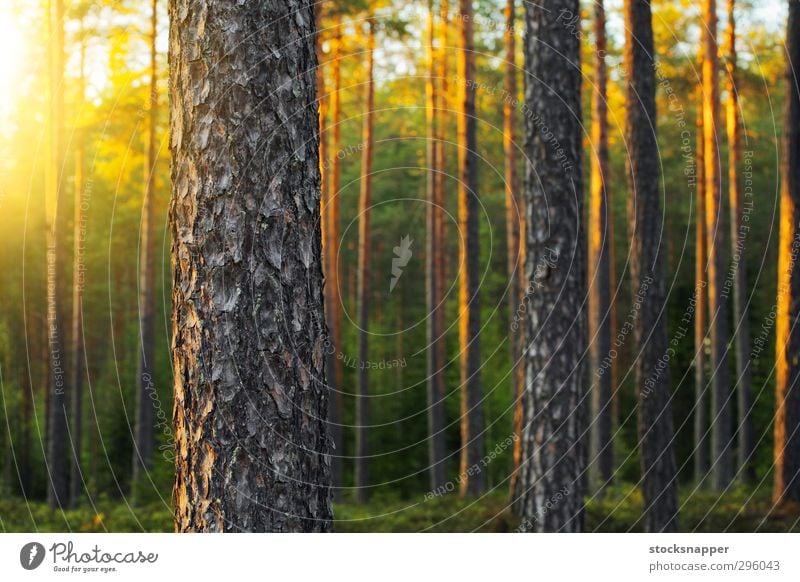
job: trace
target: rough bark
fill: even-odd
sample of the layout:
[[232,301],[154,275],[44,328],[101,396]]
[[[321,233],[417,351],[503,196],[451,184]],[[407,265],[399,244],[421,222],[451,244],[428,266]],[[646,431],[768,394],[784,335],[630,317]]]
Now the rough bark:
[[428,203],[426,207],[426,289],[427,317],[426,321],[427,341],[427,401],[429,484],[432,491],[445,484],[445,433],[443,363],[440,358],[439,339],[443,329],[438,328],[440,303],[437,263],[440,259],[441,250],[438,230],[440,223],[437,217],[441,204],[438,176],[440,172],[437,159],[438,113],[437,108],[438,100],[436,76],[436,62],[434,56],[434,43],[435,33],[433,0],[428,0],[428,18],[427,22],[428,42],[427,58],[428,72],[426,79],[426,161],[427,165],[426,184]]
[[544,7],[535,3],[525,3],[525,150],[527,160],[525,177],[526,239],[526,277],[532,290],[523,319],[526,329],[524,406],[525,418],[522,434],[522,459],[515,498],[525,531],[581,531],[583,519],[583,490],[584,456],[582,449],[583,420],[580,403],[584,397],[583,356],[586,346],[586,322],[583,304],[586,295],[585,238],[583,219],[581,163],[582,138],[580,50],[578,37],[559,21],[565,14],[579,15],[578,0],[557,0]]
[[733,475],[731,440],[732,434],[732,409],[730,379],[727,360],[728,324],[725,304],[723,247],[724,243],[724,234],[721,221],[719,143],[719,103],[716,0],[703,0],[703,11],[704,59],[703,64],[704,112],[704,147],[706,211],[706,228],[708,263],[708,310],[711,347],[710,371],[711,377],[711,462],[712,484],[715,489],[724,490],[730,485]]
[[326,531],[331,528],[330,467],[326,429],[328,396],[324,373],[323,283],[321,261],[319,143],[315,85],[314,16],[311,2],[286,0],[234,4],[209,0],[170,0],[171,143],[173,195],[170,206],[170,225],[173,242],[173,320],[174,418],[176,433],[175,525],[177,531]]
[[[70,352],[72,380],[71,408],[72,424],[72,469],[70,477],[70,499],[73,506],[77,504],[82,493],[84,477],[81,466],[82,440],[83,427],[82,422],[82,410],[83,406],[82,385],[84,374],[84,345],[82,311],[82,305],[85,267],[84,256],[85,232],[84,228],[83,201],[85,183],[84,172],[84,145],[83,128],[76,128],[76,147],[74,153],[74,210],[73,241],[73,271],[71,348]],[[83,19],[80,21],[80,52],[78,91],[78,107],[83,108],[85,77],[85,44],[83,36]]]
[[[706,347],[705,343],[707,331],[707,263],[705,217],[704,145],[703,126],[703,94],[702,87],[698,87],[696,94],[697,109],[696,128],[697,133],[696,148],[696,203],[697,207],[695,261],[695,288],[696,298],[694,328],[695,366],[694,441],[694,477],[698,485],[705,485],[709,472],[709,407],[708,388],[706,382]],[[699,63],[703,61],[701,47]]]
[[62,0],[50,0],[48,7],[50,38],[50,158],[48,167],[46,192],[47,260],[47,337],[49,372],[49,400],[47,442],[48,504],[54,508],[66,508],[69,503],[70,464],[66,446],[69,441],[68,396],[70,392],[66,348],[66,328],[64,324],[65,271],[66,261],[64,238],[66,230],[65,194],[63,168],[65,139],[63,131],[64,101],[61,85],[63,81],[64,65],[64,6]]
[[778,309],[776,331],[776,412],[774,428],[774,471],[773,500],[777,503],[800,503],[800,363],[797,356],[800,351],[800,328],[797,324],[800,313],[800,268],[797,263],[797,254],[800,247],[800,161],[800,42],[800,0],[790,0],[787,28],[786,57],[787,90],[784,129],[784,146],[781,167],[782,183],[781,187],[780,228],[778,272]]
[[592,97],[592,146],[589,208],[588,213],[588,258],[589,308],[588,325],[591,391],[590,462],[590,479],[593,485],[603,488],[611,483],[613,474],[613,377],[609,370],[602,370],[602,362],[609,354],[611,347],[611,297],[609,224],[612,220],[606,184],[609,170],[608,125],[605,14],[603,0],[594,3],[594,24],[596,64],[594,86]]
[[737,63],[734,0],[727,0],[727,34],[728,56],[726,63],[728,96],[726,112],[726,123],[728,142],[728,180],[734,298],[733,307],[737,381],[737,478],[744,483],[752,482],[755,477],[752,465],[752,459],[755,447],[752,419],[753,396],[751,387],[749,315],[747,305],[747,284],[745,254],[745,243],[749,226],[744,224],[743,195],[738,173],[741,155],[739,107],[736,79],[736,69]]
[[459,279],[459,325],[461,400],[460,413],[461,448],[460,455],[460,495],[473,496],[483,493],[486,488],[486,475],[479,464],[484,455],[484,425],[480,375],[480,350],[479,251],[478,194],[475,92],[476,83],[472,0],[459,0],[459,20],[460,48],[458,57],[459,95],[458,131],[459,161],[458,218],[462,240],[459,245],[459,263],[461,271]]
[[367,427],[369,422],[369,383],[368,370],[369,300],[370,296],[369,281],[370,268],[372,173],[374,138],[374,78],[375,20],[371,16],[368,20],[366,78],[365,85],[364,118],[362,132],[362,141],[364,145],[362,152],[358,223],[359,227],[357,286],[358,318],[358,365],[356,389],[355,485],[357,502],[365,502],[368,498],[368,460],[369,453]]
[[135,493],[138,483],[151,468],[155,444],[154,423],[154,400],[157,396],[155,380],[155,276],[155,245],[155,186],[157,157],[156,138],[156,128],[158,108],[156,35],[157,31],[157,0],[152,0],[150,28],[150,65],[147,156],[144,171],[145,183],[142,210],[140,259],[139,264],[139,311],[140,339],[137,373],[137,405],[135,435],[135,443],[132,462],[132,486]]
[[627,175],[629,192],[628,207],[629,232],[631,237],[631,272],[632,294],[640,303],[634,326],[635,379],[637,384],[639,449],[647,532],[676,532],[678,522],[676,469],[672,444],[674,435],[670,404],[669,373],[663,361],[667,350],[665,279],[662,248],[664,238],[660,191],[660,170],[656,131],[654,48],[650,0],[625,0],[626,41],[625,46],[625,69],[627,73],[626,112]]

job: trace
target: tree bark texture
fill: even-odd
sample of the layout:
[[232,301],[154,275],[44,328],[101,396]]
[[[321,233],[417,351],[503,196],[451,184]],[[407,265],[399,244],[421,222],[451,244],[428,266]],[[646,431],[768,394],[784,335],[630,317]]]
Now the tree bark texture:
[[581,161],[582,139],[580,51],[579,40],[559,19],[566,14],[579,15],[578,0],[557,0],[544,7],[535,3],[525,3],[525,151],[528,162],[525,170],[526,246],[526,278],[532,291],[526,298],[524,321],[526,336],[525,357],[524,424],[522,432],[522,455],[515,504],[527,532],[581,531],[584,509],[583,498],[584,462],[583,443],[584,423],[581,405],[585,393],[582,357],[586,348],[586,317],[583,305],[586,295],[585,237],[583,221]]
[[316,99],[313,3],[304,1],[280,0],[237,4],[207,0],[170,0],[171,137],[173,194],[170,207],[170,226],[172,230],[174,415],[176,435],[175,530],[272,532],[327,531],[331,529],[330,466],[326,429],[328,398],[324,374],[323,283],[321,261],[319,139]]

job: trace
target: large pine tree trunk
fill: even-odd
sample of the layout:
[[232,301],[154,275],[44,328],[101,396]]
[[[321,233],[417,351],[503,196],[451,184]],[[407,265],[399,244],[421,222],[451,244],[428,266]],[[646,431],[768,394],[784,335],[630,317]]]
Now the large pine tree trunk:
[[[74,156],[75,171],[74,176],[73,273],[71,356],[72,390],[71,400],[72,414],[72,470],[70,478],[70,498],[73,506],[77,504],[82,493],[84,476],[82,472],[81,461],[83,427],[82,422],[82,410],[83,406],[82,385],[84,374],[84,347],[82,308],[85,266],[84,259],[85,229],[83,211],[83,201],[85,181],[84,176],[84,143],[83,128],[77,128],[76,145]],[[85,77],[85,48],[83,19],[80,21],[80,54],[78,92],[78,107],[83,108]]]
[[332,392],[330,407],[330,431],[335,449],[332,458],[332,479],[335,500],[340,500],[342,496],[343,464],[343,360],[340,356],[342,347],[342,335],[341,330],[342,312],[341,283],[338,276],[338,269],[340,238],[340,203],[339,192],[341,180],[341,166],[338,154],[341,148],[341,101],[340,97],[341,79],[340,63],[342,42],[340,16],[335,17],[330,63],[332,83],[329,108],[331,113],[331,129],[330,164],[327,177],[327,194],[325,242],[329,259],[326,274],[326,316],[331,344],[328,348],[328,382]]
[[66,368],[66,328],[64,324],[65,268],[67,262],[64,239],[67,224],[63,170],[64,148],[63,122],[64,114],[63,92],[61,88],[64,70],[64,9],[63,0],[49,0],[50,56],[50,155],[47,177],[46,195],[47,261],[47,339],[49,370],[49,395],[47,441],[48,503],[53,508],[65,508],[69,503],[69,478],[71,465],[67,453],[67,444],[69,440],[67,397],[69,393],[69,378]]
[[368,457],[369,453],[367,427],[369,422],[368,344],[369,340],[369,293],[371,241],[372,171],[374,136],[374,74],[375,20],[371,16],[368,20],[367,51],[364,114],[362,133],[363,144],[359,203],[358,276],[357,288],[358,316],[358,365],[356,389],[355,487],[357,502],[365,502],[368,498]]
[[738,169],[741,159],[739,108],[736,78],[737,63],[734,0],[727,0],[727,32],[728,56],[726,64],[728,85],[728,97],[726,113],[726,120],[728,143],[728,176],[731,241],[734,276],[733,284],[734,290],[733,315],[736,356],[738,421],[737,478],[744,483],[750,482],[755,478],[751,461],[755,448],[751,411],[753,404],[751,387],[749,315],[747,305],[747,285],[745,257],[745,241],[747,237],[747,228],[744,222],[742,190],[738,175]]
[[612,218],[606,187],[609,168],[607,94],[605,14],[603,0],[598,0],[594,5],[595,53],[597,57],[594,87],[592,98],[592,142],[590,198],[588,213],[588,267],[589,303],[588,332],[589,342],[591,394],[590,462],[592,482],[602,488],[611,483],[613,472],[613,391],[611,371],[602,369],[602,361],[609,356],[611,348],[610,230],[608,226]]
[[438,101],[434,47],[435,30],[433,0],[428,0],[428,19],[427,24],[428,40],[428,74],[426,78],[426,120],[427,124],[426,157],[427,168],[426,183],[428,202],[426,209],[427,246],[426,251],[426,299],[428,316],[426,320],[427,342],[427,400],[429,485],[432,491],[445,484],[445,436],[444,397],[441,352],[439,348],[439,338],[442,332],[438,325],[440,321],[437,315],[440,305],[438,272],[437,265],[441,252],[438,230],[440,223],[438,219],[441,204],[438,175],[440,171],[437,157],[438,115],[437,109]]
[[472,496],[484,492],[486,488],[486,473],[481,469],[480,462],[484,455],[484,425],[480,375],[480,310],[479,291],[480,277],[478,197],[475,89],[476,83],[472,0],[459,0],[459,11],[460,49],[458,63],[459,75],[459,103],[458,128],[459,162],[458,217],[462,240],[459,245],[459,263],[461,271],[459,282],[459,329],[460,347],[461,415],[460,494]]
[[[694,476],[697,485],[704,485],[708,477],[709,467],[709,406],[708,389],[706,383],[706,347],[705,343],[707,330],[707,263],[705,221],[704,139],[703,132],[703,94],[702,87],[698,87],[696,94],[697,117],[696,122],[697,137],[696,142],[696,205],[697,209],[696,226],[695,271],[695,308],[694,331],[695,366],[694,439]],[[699,62],[702,64],[702,44]]]
[[776,331],[776,413],[774,429],[774,475],[773,498],[776,503],[789,502],[800,503],[800,366],[797,355],[800,351],[800,328],[797,324],[800,313],[800,267],[798,261],[800,210],[800,73],[800,0],[790,0],[787,29],[786,56],[787,91],[784,130],[784,148],[781,169],[782,174],[780,236],[778,270],[778,309]]
[[144,473],[150,471],[155,441],[153,403],[156,396],[155,371],[155,309],[154,286],[155,188],[157,153],[155,136],[158,110],[156,37],[157,33],[157,0],[152,0],[151,8],[149,106],[147,159],[144,171],[145,181],[141,229],[141,249],[139,279],[140,345],[137,373],[137,411],[133,459],[132,484],[134,493]]
[[703,63],[704,113],[704,147],[706,211],[706,228],[708,263],[708,309],[711,350],[710,370],[711,376],[711,462],[712,484],[716,490],[725,490],[732,480],[733,470],[731,443],[732,431],[732,408],[729,373],[727,360],[728,326],[725,304],[723,247],[724,241],[721,219],[719,145],[719,103],[716,0],[703,0],[704,59]]
[[581,161],[582,139],[580,49],[578,37],[559,20],[566,14],[579,15],[578,0],[557,0],[544,7],[535,3],[525,3],[526,36],[524,45],[525,63],[525,150],[527,160],[525,178],[526,230],[526,277],[532,290],[524,317],[528,345],[525,349],[525,421],[522,434],[522,457],[516,494],[517,506],[525,531],[578,531],[582,528],[584,455],[582,449],[583,422],[581,404],[585,392],[582,359],[586,346],[586,323],[583,303],[586,295],[585,240],[583,221]]
[[660,170],[656,131],[654,48],[650,0],[625,0],[626,41],[625,46],[625,69],[628,75],[626,101],[626,142],[629,151],[627,169],[629,196],[629,232],[632,239],[631,260],[632,295],[640,304],[634,324],[635,377],[638,388],[638,426],[640,459],[647,530],[653,532],[677,531],[677,475],[672,445],[673,437],[673,421],[671,416],[669,374],[663,362],[667,349],[665,278],[662,249],[665,236],[660,197]]
[[312,3],[288,0],[233,4],[211,0],[170,0],[171,139],[173,196],[170,207],[173,273],[173,353],[177,470],[174,494],[176,531],[326,531],[331,528],[330,473],[326,427],[328,396],[324,373],[323,283],[321,265],[319,142],[315,84],[314,17]]

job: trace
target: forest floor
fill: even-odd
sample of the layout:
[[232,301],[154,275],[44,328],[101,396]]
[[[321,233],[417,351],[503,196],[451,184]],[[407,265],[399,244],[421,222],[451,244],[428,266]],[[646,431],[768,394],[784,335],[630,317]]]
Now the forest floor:
[[[373,500],[364,505],[345,503],[335,504],[335,530],[342,532],[514,532],[520,521],[510,512],[505,495],[491,494],[478,499],[463,500],[453,495],[413,501]],[[161,502],[134,508],[118,500],[101,500],[92,507],[82,507],[64,512],[51,510],[44,503],[5,498],[0,501],[0,532],[172,532],[172,510]],[[721,496],[711,492],[683,491],[681,497],[680,530],[687,532],[800,532],[800,512],[796,509],[774,509],[767,490],[753,492],[736,488]],[[640,493],[631,486],[620,485],[609,489],[602,498],[588,501],[584,531],[615,532],[642,531],[642,505]]]

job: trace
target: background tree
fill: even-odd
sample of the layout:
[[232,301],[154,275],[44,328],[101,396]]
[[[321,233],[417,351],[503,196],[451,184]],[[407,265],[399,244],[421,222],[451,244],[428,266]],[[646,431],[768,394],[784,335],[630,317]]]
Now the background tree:
[[430,486],[432,491],[445,484],[445,433],[443,363],[438,343],[443,331],[438,325],[440,321],[437,315],[441,303],[438,264],[442,250],[438,230],[442,225],[438,217],[441,205],[440,182],[436,176],[441,172],[437,156],[438,117],[437,64],[434,57],[435,28],[433,0],[428,0],[427,25],[427,62],[428,68],[426,82],[426,150],[427,172],[426,186],[427,194],[426,216],[427,244],[426,252],[427,346],[427,413]]
[[602,0],[594,3],[594,25],[596,64],[594,84],[592,95],[592,146],[589,208],[588,213],[588,252],[589,312],[588,323],[591,389],[590,462],[594,484],[604,487],[611,482],[613,474],[613,375],[607,371],[601,374],[603,360],[609,355],[611,348],[611,318],[610,237],[608,225],[613,221],[606,185],[609,171],[606,53],[605,12]]
[[706,204],[706,229],[708,262],[708,310],[711,351],[710,369],[712,390],[711,397],[712,412],[711,421],[711,469],[713,486],[718,490],[723,490],[729,486],[733,473],[731,442],[732,419],[730,381],[727,360],[728,324],[725,307],[723,246],[724,236],[721,223],[719,146],[717,140],[719,135],[719,104],[716,0],[703,0],[703,32],[704,146],[704,169]]
[[776,336],[776,409],[774,429],[774,468],[773,501],[777,503],[800,502],[800,366],[797,355],[800,350],[800,328],[796,325],[800,314],[800,269],[797,264],[797,240],[800,221],[800,74],[800,0],[790,0],[787,25],[786,54],[786,96],[783,144],[784,148],[781,166],[780,228]]
[[582,216],[581,150],[582,146],[580,45],[578,37],[559,20],[566,14],[579,16],[579,3],[575,0],[560,0],[545,7],[534,3],[525,3],[525,150],[527,159],[525,179],[526,229],[526,278],[534,289],[524,316],[527,342],[522,455],[516,494],[518,511],[526,531],[580,531],[582,527],[584,457],[581,445],[584,424],[580,408],[584,395],[583,356],[586,345],[586,324],[583,304],[586,289],[585,244]]
[[137,396],[137,411],[133,462],[132,481],[134,488],[141,478],[152,466],[152,459],[155,443],[153,408],[153,400],[150,393],[154,391],[155,363],[155,331],[154,327],[155,307],[154,289],[155,251],[155,223],[156,169],[157,160],[156,129],[158,110],[157,63],[156,41],[157,35],[157,0],[151,0],[150,44],[150,65],[147,154],[144,174],[145,178],[141,233],[141,254],[139,276],[139,300],[141,341],[137,372],[138,385]]
[[64,79],[64,5],[62,0],[49,0],[50,60],[50,157],[47,176],[46,211],[47,235],[47,343],[49,354],[50,377],[47,397],[49,401],[47,436],[47,469],[49,478],[48,501],[51,507],[65,508],[69,503],[70,464],[67,455],[69,439],[68,401],[66,396],[70,393],[67,369],[66,334],[63,312],[66,273],[65,232],[67,226],[66,199],[64,184],[64,97],[62,86]]
[[626,99],[626,140],[629,152],[627,163],[629,221],[632,295],[641,303],[633,323],[635,358],[635,381],[638,388],[638,429],[646,529],[652,532],[677,531],[677,477],[672,442],[674,438],[668,370],[661,365],[661,360],[667,352],[665,274],[661,252],[664,237],[663,218],[659,196],[660,176],[656,136],[655,77],[652,19],[649,0],[625,0],[625,69],[628,76]]
[[[272,0],[266,5],[243,4],[210,11],[207,0],[170,1],[170,53],[172,120],[173,194],[170,209],[170,226],[173,239],[173,352],[177,454],[177,475],[174,489],[176,530],[181,531],[325,531],[331,528],[327,434],[327,395],[324,372],[323,288],[321,262],[319,143],[315,82],[314,15],[311,5]],[[282,47],[278,57],[265,59],[262,47]],[[286,112],[280,125],[272,120]],[[232,26],[243,35],[230,36]],[[282,26],[291,17],[292,26]]]
[[368,373],[369,353],[369,282],[371,243],[372,171],[374,140],[374,61],[376,21],[371,14],[367,19],[365,98],[362,137],[363,142],[358,220],[359,235],[358,240],[358,360],[356,391],[355,485],[357,502],[365,502],[368,497],[368,478],[369,449],[367,428],[369,423],[369,377]]
[[463,240],[459,242],[459,263],[461,271],[459,281],[459,317],[461,408],[460,495],[471,496],[483,493],[487,487],[485,471],[475,471],[484,455],[484,434],[483,397],[481,391],[479,270],[480,260],[479,250],[478,193],[478,158],[476,132],[474,18],[472,0],[459,0],[459,18],[460,50],[458,56],[459,97],[458,128],[459,165],[458,208],[459,227]]
[[736,374],[738,423],[737,474],[740,481],[747,482],[754,479],[751,461],[755,445],[751,416],[753,401],[751,386],[750,354],[751,350],[746,269],[744,258],[747,234],[743,218],[743,195],[738,173],[741,157],[739,109],[736,67],[737,63],[734,0],[727,0],[727,45],[728,51],[726,63],[728,96],[726,112],[726,124],[728,143],[728,180],[734,297],[733,306],[734,335],[736,355]]

